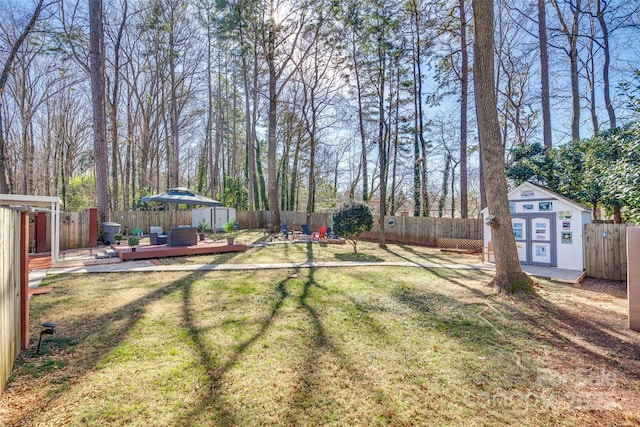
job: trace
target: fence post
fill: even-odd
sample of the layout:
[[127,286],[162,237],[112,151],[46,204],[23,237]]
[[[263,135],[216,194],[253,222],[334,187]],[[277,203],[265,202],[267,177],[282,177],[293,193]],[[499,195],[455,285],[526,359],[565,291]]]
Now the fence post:
[[631,260],[636,260],[640,259],[640,228],[636,227],[627,228],[627,276],[628,316],[628,320],[629,328],[635,331],[640,331],[640,262],[631,262]]

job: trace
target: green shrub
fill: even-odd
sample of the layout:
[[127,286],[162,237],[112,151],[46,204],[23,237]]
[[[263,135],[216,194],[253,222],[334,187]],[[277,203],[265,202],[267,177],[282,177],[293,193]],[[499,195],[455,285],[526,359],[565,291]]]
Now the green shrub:
[[205,233],[210,228],[208,223],[205,219],[201,219],[203,220],[199,223],[198,224],[197,228],[199,233]]
[[352,245],[355,253],[357,253],[357,245],[360,235],[364,232],[371,231],[373,224],[373,216],[368,206],[361,203],[357,203],[352,201],[341,206],[333,215],[333,232],[337,235],[344,238]]
[[141,240],[137,237],[130,237],[128,240],[128,245],[132,247],[139,245],[140,241]]
[[236,232],[236,227],[235,220],[231,219],[223,225],[223,229],[228,236],[235,236]]

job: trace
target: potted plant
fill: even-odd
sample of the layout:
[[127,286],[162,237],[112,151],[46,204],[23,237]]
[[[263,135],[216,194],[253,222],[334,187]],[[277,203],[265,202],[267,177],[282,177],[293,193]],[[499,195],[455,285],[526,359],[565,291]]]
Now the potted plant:
[[115,240],[117,245],[120,245],[121,240],[123,240],[123,234],[119,232],[114,234],[114,240]]
[[203,220],[198,224],[197,228],[199,236],[199,241],[204,241],[205,237],[205,232],[209,229],[209,225],[205,219],[201,219]]
[[141,240],[137,237],[133,236],[128,239],[128,245],[131,247],[131,251],[134,252],[136,251],[136,246],[139,245],[140,241]]
[[234,219],[231,219],[223,225],[223,229],[226,234],[226,238],[228,246],[229,245],[233,245],[234,243],[235,236],[236,232],[236,224]]

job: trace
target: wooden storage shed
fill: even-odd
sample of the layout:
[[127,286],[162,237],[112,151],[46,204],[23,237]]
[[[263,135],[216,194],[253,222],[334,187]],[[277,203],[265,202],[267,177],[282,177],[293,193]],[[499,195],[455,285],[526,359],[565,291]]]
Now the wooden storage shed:
[[[508,193],[509,204],[518,253],[521,264],[526,265],[534,265],[582,271],[585,267],[584,254],[584,232],[585,224],[591,223],[591,210],[556,193],[531,183],[525,182]],[[484,233],[484,247],[491,241],[491,229],[486,220],[490,213],[487,208],[482,210]]]

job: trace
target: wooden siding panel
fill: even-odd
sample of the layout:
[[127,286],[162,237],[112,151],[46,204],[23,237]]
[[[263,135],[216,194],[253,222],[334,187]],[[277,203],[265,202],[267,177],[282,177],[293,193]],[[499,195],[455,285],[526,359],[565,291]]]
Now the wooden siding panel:
[[20,213],[0,207],[0,395],[1,395],[20,350],[20,241],[19,237],[20,223]]

